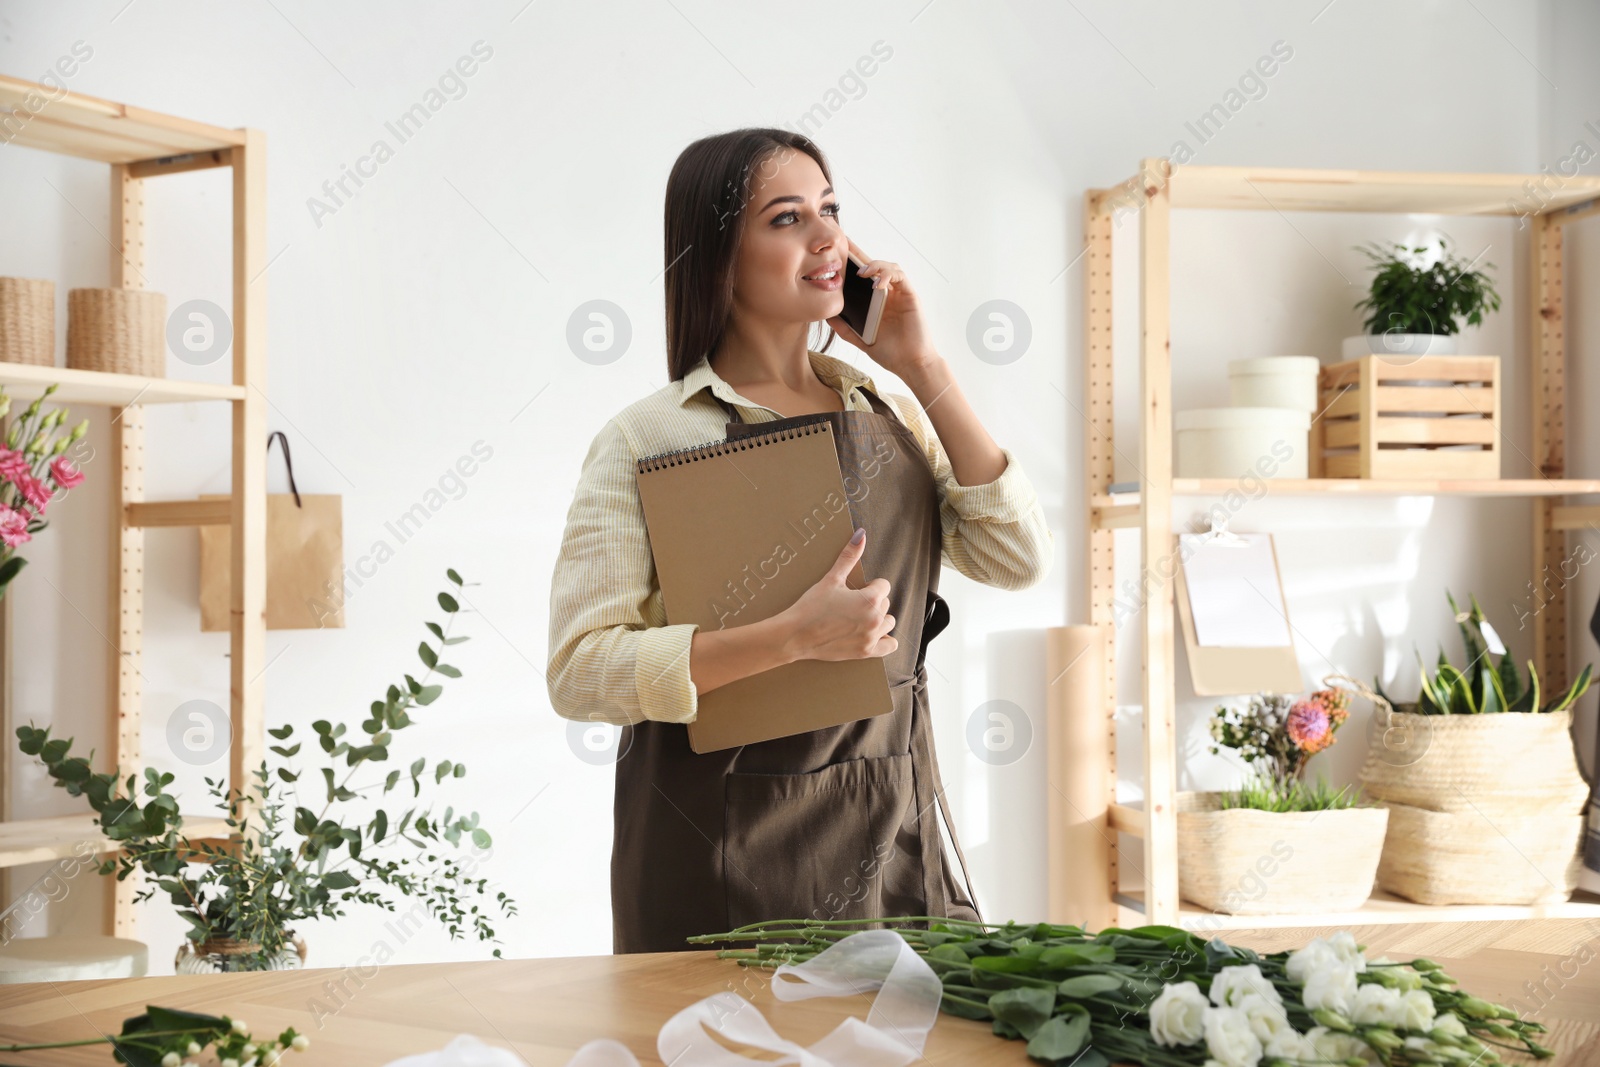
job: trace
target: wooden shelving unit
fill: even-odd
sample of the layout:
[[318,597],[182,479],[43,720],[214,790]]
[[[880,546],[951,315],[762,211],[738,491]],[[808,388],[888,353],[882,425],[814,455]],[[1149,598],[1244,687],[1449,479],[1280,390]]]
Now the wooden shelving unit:
[[[93,476],[101,479],[114,470],[110,594],[104,634],[119,653],[108,679],[105,744],[95,744],[98,764],[131,768],[141,764],[144,527],[226,522],[231,528],[233,588],[230,651],[231,783],[242,788],[264,753],[266,341],[266,170],[264,133],[248,128],[229,130],[0,75],[0,142],[94,160],[109,164],[111,219],[110,287],[137,288],[145,270],[144,183],[171,174],[211,168],[232,168],[232,385],[0,363],[0,385],[24,403],[58,381],[52,403],[104,406],[113,466]],[[232,408],[232,493],[212,508],[189,501],[144,501],[144,407],[154,403],[227,402]],[[0,868],[67,857],[86,839],[107,852],[116,846],[99,835],[92,815],[9,821],[8,793],[17,754],[10,694],[11,662],[6,638],[4,701],[4,788],[0,788]],[[133,878],[109,884],[104,933],[136,937],[133,897],[139,886]],[[186,817],[184,830],[193,838],[227,836],[222,817]]]
[[[1235,916],[1217,914],[1180,900],[1177,863],[1174,610],[1172,582],[1152,578],[1137,627],[1143,648],[1142,688],[1145,802],[1139,807],[1116,803],[1114,530],[1122,527],[1140,530],[1140,574],[1167,575],[1177,555],[1172,516],[1174,497],[1220,495],[1240,488],[1234,480],[1173,478],[1170,310],[1170,216],[1173,209],[1382,212],[1485,216],[1522,214],[1512,206],[1527,201],[1526,183],[1543,190],[1549,184],[1542,175],[1417,173],[1173,165],[1167,158],[1142,159],[1139,174],[1111,188],[1089,190],[1085,194],[1087,407],[1085,483],[1090,524],[1088,562],[1090,624],[1102,629],[1104,708],[1110,773],[1103,830],[1110,871],[1100,922],[1121,925],[1156,923],[1215,928],[1600,916],[1600,899],[1581,892],[1563,905],[1424,907],[1378,892],[1357,912],[1325,915]],[[1600,178],[1566,179],[1529,218],[1533,280],[1532,338],[1533,454],[1540,458],[1540,476],[1534,479],[1381,481],[1350,479],[1266,480],[1266,492],[1301,496],[1406,495],[1518,496],[1530,498],[1535,575],[1565,556],[1565,531],[1600,521],[1600,507],[1570,501],[1577,494],[1600,493],[1600,480],[1565,478],[1564,363],[1562,228],[1600,212]],[[1112,232],[1118,211],[1138,211],[1140,218],[1140,478],[1137,492],[1113,494]],[[1563,687],[1569,677],[1566,637],[1570,606],[1562,588],[1535,617],[1534,654],[1541,676]],[[1143,889],[1120,893],[1114,831],[1127,831],[1143,840]],[[1049,869],[1062,870],[1073,858],[1056,856]],[[1083,916],[1051,916],[1057,921],[1081,921]]]

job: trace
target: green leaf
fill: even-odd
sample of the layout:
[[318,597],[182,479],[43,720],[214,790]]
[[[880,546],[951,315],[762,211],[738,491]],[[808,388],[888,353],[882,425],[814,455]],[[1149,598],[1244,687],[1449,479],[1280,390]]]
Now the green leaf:
[[449,664],[440,663],[434,668],[438,673],[446,677],[453,678],[460,678],[462,674],[460,670]]
[[1009,974],[1031,973],[1037,971],[1040,965],[1038,960],[1009,955],[1005,956],[981,956],[971,959],[971,965],[975,970]]
[[387,831],[387,827],[388,817],[386,811],[380,809],[375,812],[373,824],[373,841],[375,844],[382,841]]
[[454,569],[447,569],[447,575],[448,579],[459,587],[463,585],[462,579]]
[[1123,979],[1115,975],[1105,974],[1089,974],[1067,978],[1058,983],[1057,992],[1064,996],[1076,998],[1086,998],[1120,989],[1123,985]]
[[1054,1006],[1055,992],[1051,989],[1031,987],[1021,987],[998,992],[989,998],[989,1008],[996,1021],[1009,1023],[1017,1029],[1023,1037],[1031,1038],[1050,1017]]
[[1079,1005],[1067,1005],[1061,1014],[1055,1015],[1045,1022],[1029,1040],[1026,1051],[1031,1058],[1050,1061],[1066,1060],[1077,1055],[1088,1039],[1090,1018],[1087,1012]]
[[1552,712],[1566,710],[1589,688],[1592,669],[1592,663],[1584,667],[1580,675],[1563,695],[1555,699],[1551,703],[1540,709],[1543,712]]
[[492,839],[488,831],[480,827],[472,830],[471,834],[474,844],[478,847],[484,849],[491,847],[492,843]]
[[439,763],[435,770],[435,776],[436,784],[441,782],[450,772],[452,765],[450,760],[444,760]]
[[1498,670],[1504,702],[1509,710],[1514,710],[1523,693],[1523,685],[1514,659],[1509,655],[1502,655],[1498,665]]
[[293,725],[287,724],[279,729],[268,729],[267,733],[276,739],[281,740],[287,739],[293,733]]
[[449,613],[455,613],[459,611],[459,604],[450,594],[443,592],[438,594],[438,601],[443,610]]
[[425,665],[431,669],[437,664],[437,654],[425,641],[419,645],[418,653],[420,658]]
[[330,889],[348,889],[357,887],[360,883],[349,871],[335,870],[326,873],[323,877],[323,884]]
[[296,744],[287,748],[280,746],[270,746],[270,750],[275,753],[286,758],[291,758],[297,754],[301,747],[301,744],[297,742]]
[[424,687],[416,696],[416,704],[423,706],[427,706],[436,700],[442,694],[442,685],[435,684]]
[[1484,661],[1479,666],[1478,688],[1481,693],[1481,707],[1483,713],[1499,713],[1506,710],[1505,694],[1501,684],[1499,674],[1493,670],[1488,662]]
[[1100,963],[1112,962],[1115,958],[1114,946],[1090,943],[1054,946],[1047,949],[1040,957],[1041,964],[1051,969]]
[[434,635],[442,641],[446,638],[441,626],[431,621],[429,621],[424,624]]

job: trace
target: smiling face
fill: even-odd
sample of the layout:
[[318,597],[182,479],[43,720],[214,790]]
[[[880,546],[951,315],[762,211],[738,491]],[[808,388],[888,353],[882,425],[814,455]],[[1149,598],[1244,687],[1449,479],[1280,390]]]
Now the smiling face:
[[[817,162],[804,152],[781,150],[756,167],[743,225],[734,283],[734,313],[776,323],[811,323],[838,315],[844,307],[843,280],[849,242],[839,223],[837,198]],[[806,279],[832,268],[833,278],[816,282]]]

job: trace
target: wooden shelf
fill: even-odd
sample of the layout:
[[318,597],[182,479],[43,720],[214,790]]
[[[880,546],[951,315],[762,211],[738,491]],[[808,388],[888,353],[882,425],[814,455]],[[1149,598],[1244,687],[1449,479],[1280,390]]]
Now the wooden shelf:
[[[1426,922],[1510,921],[1536,919],[1600,919],[1600,897],[1579,889],[1569,901],[1535,905],[1421,905],[1379,890],[1361,907],[1353,911],[1282,915],[1233,915],[1210,911],[1185,899],[1181,901],[1177,925],[1194,930],[1285,928],[1334,926],[1345,927]],[[1115,900],[1127,913],[1126,921],[1144,923],[1143,893],[1137,889],[1116,893]]]
[[[108,646],[102,766],[141,767],[147,712],[141,666],[145,635],[146,527],[223,524],[232,566],[227,681],[217,680],[216,692],[227,692],[232,730],[225,783],[244,790],[265,752],[266,594],[266,515],[267,173],[265,134],[254,128],[227,129],[0,75],[0,119],[7,143],[106,163],[109,220],[106,288],[138,289],[147,277],[147,250],[158,235],[146,214],[146,182],[171,174],[213,169],[227,171],[227,228],[214,235],[228,242],[233,341],[230,359],[212,370],[215,383],[0,362],[0,383],[12,400],[11,419],[53,384],[49,404],[117,408],[116,418],[98,419],[96,475],[109,489],[110,561],[104,623],[96,626]],[[220,500],[146,501],[146,423],[150,404],[227,401],[230,427],[229,446],[216,450],[231,472],[230,492]],[[17,889],[5,867],[73,856],[87,839],[108,850],[117,846],[99,835],[93,813],[10,823],[8,797],[0,790],[0,905]],[[137,938],[136,878],[107,884],[103,933]],[[20,666],[11,657],[12,597],[0,602],[0,669],[9,675]],[[183,828],[193,841],[228,837],[224,819],[196,818]],[[15,717],[9,677],[0,679],[0,737],[11,738]],[[0,753],[0,781],[9,781],[16,756],[15,743]],[[185,240],[199,230],[179,226],[175,232]]]
[[[1382,893],[1349,914],[1275,917],[1215,915],[1182,899],[1178,876],[1176,800],[1181,747],[1175,731],[1179,665],[1175,646],[1173,562],[1178,559],[1175,498],[1280,495],[1307,498],[1438,496],[1524,498],[1532,541],[1532,574],[1543,574],[1568,554],[1567,531],[1600,528],[1600,505],[1571,498],[1600,493],[1600,479],[1566,478],[1567,329],[1562,239],[1565,228],[1600,215],[1600,177],[1567,182],[1551,195],[1530,196],[1526,185],[1545,190],[1541,175],[1362,171],[1176,165],[1161,157],[1146,157],[1134,176],[1112,187],[1086,190],[1084,199],[1085,475],[1090,510],[1085,575],[1090,610],[1086,628],[1097,635],[1096,706],[1081,711],[1105,727],[1105,747],[1091,773],[1105,787],[1104,804],[1051,800],[1051,819],[1057,826],[1105,825],[1139,835],[1142,860],[1126,880],[1140,892],[1120,893],[1122,855],[1102,834],[1052,835],[1048,860],[1050,921],[1103,921],[1282,927],[1563,917],[1600,918],[1600,897],[1585,893],[1561,904],[1525,908],[1417,905]],[[1191,209],[1317,211],[1513,217],[1527,233],[1525,263],[1532,284],[1524,312],[1532,334],[1525,395],[1531,409],[1532,437],[1523,450],[1550,477],[1513,479],[1199,479],[1175,477],[1172,374],[1173,212]],[[1111,494],[1118,454],[1114,291],[1124,287],[1115,277],[1114,236],[1119,211],[1138,213],[1136,322],[1131,324],[1139,351],[1134,425],[1142,469],[1132,492]],[[1143,790],[1151,814],[1115,803],[1118,637],[1140,642]],[[1569,589],[1553,588],[1532,621],[1533,660],[1550,686],[1564,686],[1570,677],[1565,628],[1578,618]],[[1143,579],[1117,581],[1129,563],[1117,559],[1119,527],[1139,531],[1136,571]],[[1066,767],[1086,758],[1081,747],[1051,757]],[[1086,891],[1074,872],[1093,871],[1095,884]]]
[[51,384],[59,383],[59,388],[51,396],[49,403],[102,405],[121,407],[130,405],[243,399],[246,387],[230,384],[220,384],[11,363],[0,363],[0,383],[15,400],[30,401],[40,395]]
[[[1600,492],[1600,479],[1389,480],[1345,478],[1325,479],[1266,479],[1259,482],[1267,488],[1261,495],[1341,495],[1374,496],[1419,495],[1517,497],[1558,496]],[[1218,496],[1235,491],[1246,491],[1238,478],[1210,479],[1176,478],[1170,483],[1173,496]],[[1139,506],[1139,492],[1098,494],[1094,502],[1096,506],[1107,507]]]
[[[1433,214],[1480,216],[1519,216],[1591,210],[1600,194],[1600,177],[1564,178],[1557,189],[1547,189],[1542,176],[1522,174],[1398,172],[1193,165],[1173,165],[1170,181],[1171,208]],[[1152,179],[1142,174],[1108,191],[1120,198],[1133,197],[1127,207],[1136,207]],[[1530,181],[1539,183],[1539,198],[1531,197],[1526,187]]]
[[[0,822],[0,868],[66,858],[77,854],[82,841],[91,840],[96,844],[96,854],[117,851],[118,845],[100,833],[98,818],[93,813],[35,819]],[[226,838],[231,831],[222,816],[184,816],[183,832],[194,842],[202,838]]]
[[245,144],[243,131],[220,128],[74,92],[64,93],[16,78],[0,75],[0,119],[7,126],[7,143],[112,163],[128,163],[230,151]]

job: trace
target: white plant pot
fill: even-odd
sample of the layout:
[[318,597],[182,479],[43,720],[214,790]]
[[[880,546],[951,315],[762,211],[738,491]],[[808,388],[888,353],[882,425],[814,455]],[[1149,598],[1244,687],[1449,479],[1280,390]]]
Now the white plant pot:
[[1266,478],[1305,479],[1308,475],[1308,457],[1310,412],[1297,408],[1251,407],[1229,407],[1178,411],[1174,418],[1175,476],[1182,478],[1241,478],[1247,475]]
[[1357,359],[1370,354],[1403,356],[1448,355],[1457,354],[1455,335],[1428,334],[1387,333],[1383,334],[1366,334],[1344,338],[1342,346],[1342,357],[1346,360]]
[[1318,387],[1321,362],[1316,356],[1290,356],[1250,357],[1229,362],[1229,377],[1231,404],[1241,407],[1292,408],[1314,413],[1318,410]]

